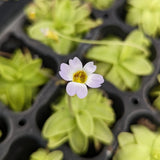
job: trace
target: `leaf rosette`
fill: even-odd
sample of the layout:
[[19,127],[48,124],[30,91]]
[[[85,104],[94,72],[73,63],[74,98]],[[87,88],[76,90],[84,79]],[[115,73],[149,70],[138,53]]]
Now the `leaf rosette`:
[[90,138],[94,142],[95,146],[99,146],[100,143],[105,144],[111,144],[113,140],[113,135],[109,127],[112,125],[115,120],[115,115],[113,110],[110,105],[110,101],[105,97],[103,96],[101,91],[95,89],[95,90],[90,89],[87,97],[83,99],[80,99],[76,97],[72,97],[73,112],[68,111],[67,94],[63,97],[59,103],[53,106],[55,111],[48,119],[45,123],[42,132],[43,136],[48,140],[48,148],[54,148],[58,147],[64,143],[68,141],[72,149],[75,153],[82,154],[86,153],[88,149]]
[[[86,33],[91,29],[96,27],[102,23],[100,19],[94,20],[90,18],[91,10],[88,4],[81,4],[80,1],[64,0],[58,0],[52,1],[53,4],[50,4],[51,2],[50,0],[45,1],[43,0],[36,0],[33,5],[32,3],[26,10],[26,14],[28,15],[28,18],[34,19],[32,24],[28,27],[27,28],[27,32],[30,37],[39,41],[49,46],[55,51],[60,54],[67,54],[72,51],[74,50],[77,45],[77,43],[68,40],[57,36],[56,32],[60,33],[67,36],[74,38],[74,37],[78,38],[82,38],[84,35]],[[47,11],[47,14],[44,14],[43,10]],[[48,16],[48,11],[52,11],[50,12]],[[34,4],[34,8],[33,10],[33,6]],[[40,1],[41,3],[38,2]],[[41,5],[40,7],[38,6]]]
[[132,133],[124,132],[120,133],[118,137],[119,145],[119,147],[116,153],[113,158],[113,160],[125,160],[123,159],[132,160],[143,160],[141,159],[150,160],[159,160],[160,158],[160,135],[159,131],[154,132],[144,126],[140,125],[132,125],[131,128]]
[[28,50],[27,54],[22,54],[22,50],[16,50],[11,58],[0,57],[0,99],[4,104],[8,106],[14,111],[21,111],[26,109],[30,107],[33,99],[39,89],[39,87],[46,83],[49,79],[49,77],[51,74],[51,70],[45,68],[41,68],[42,66],[42,61],[40,58],[32,59],[31,55]]
[[[148,50],[149,44],[150,46],[150,41],[146,38],[142,32],[138,30],[134,30],[136,31],[133,31],[128,35],[124,41],[121,40],[116,37],[111,37],[106,40],[110,40],[116,44],[114,45],[105,45],[95,46],[90,49],[86,55],[86,57],[93,60],[97,62],[96,64],[97,66],[97,73],[103,75],[105,79],[109,81],[121,90],[128,90],[135,91],[139,89],[140,85],[140,77],[143,76],[151,74],[153,70],[153,66],[149,59],[150,52]],[[143,52],[138,48],[137,47],[136,49],[136,45],[140,46],[148,52]],[[119,42],[123,42],[124,45],[115,45]],[[129,46],[129,44],[134,44],[135,46]]]

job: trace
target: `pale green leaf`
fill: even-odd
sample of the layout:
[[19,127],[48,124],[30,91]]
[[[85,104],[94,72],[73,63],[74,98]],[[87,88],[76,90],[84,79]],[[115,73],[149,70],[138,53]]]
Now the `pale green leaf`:
[[119,65],[117,68],[117,72],[121,78],[124,82],[126,86],[130,89],[134,91],[135,90],[137,90],[140,86],[140,80],[138,76],[129,71],[125,68],[124,67]]
[[156,134],[155,133],[144,126],[140,125],[133,125],[132,124],[131,129],[134,134],[135,139],[138,144],[148,146],[148,147],[152,146],[153,143],[156,137]]
[[135,140],[133,134],[128,132],[121,132],[118,136],[118,138],[119,146],[122,147],[128,144],[134,144],[135,142]]
[[58,147],[63,144],[68,140],[68,133],[61,133],[63,134],[59,134],[55,136],[51,137],[49,137],[47,146],[50,148],[53,148],[51,149]]
[[93,121],[93,119],[91,115],[88,111],[82,110],[81,110],[77,113],[76,114],[76,121],[79,128],[83,134],[87,136],[91,136],[93,133],[94,126]]
[[94,119],[94,132],[93,137],[94,137],[105,144],[111,144],[113,140],[113,135],[111,131],[108,127],[107,124],[102,121],[103,120]]
[[143,57],[142,56],[138,56],[136,57],[132,57],[134,58],[123,61],[122,65],[131,72],[137,75],[146,75],[151,74],[153,70],[153,66],[151,62]]
[[153,102],[153,106],[157,108],[158,109],[160,109],[160,94]]
[[120,46],[96,46],[92,48],[91,48],[87,54],[86,57],[90,59],[96,60],[102,62],[108,63],[115,64],[119,61],[118,60],[120,53]]
[[20,72],[24,73],[23,74],[23,79],[26,80],[30,79],[38,72],[39,72],[40,69],[42,64],[42,60],[41,59],[37,59],[33,61],[28,64],[27,64],[20,69]]
[[142,145],[134,144],[128,144],[130,145],[126,145],[117,151],[118,152],[114,155],[113,160],[151,160],[150,157],[150,149],[147,147]]
[[43,160],[47,159],[47,154],[49,154],[45,151],[47,150],[45,150],[41,148],[39,149],[33,153],[32,154],[30,157],[30,160]]
[[69,143],[73,151],[78,154],[83,154],[87,151],[89,143],[88,145],[88,138],[80,131],[78,127],[76,128],[69,133]]
[[63,152],[61,151],[54,151],[48,154],[48,160],[62,160],[63,158]]
[[118,71],[118,65],[117,67],[116,65],[112,67],[108,73],[109,74],[106,74],[105,78],[113,84],[118,88],[122,90],[125,90],[127,87],[124,82],[123,80],[118,74],[117,69]]
[[[113,122],[114,122],[115,118],[115,116],[113,110],[109,105],[108,107],[105,103],[101,104],[100,102],[95,104],[97,104],[97,107],[96,105],[94,106],[90,106],[89,108],[85,108],[89,110],[88,111],[92,116],[94,118],[100,119],[104,120],[109,124]],[[93,98],[93,103],[95,103],[94,100]]]
[[160,158],[160,135],[157,135],[157,136],[152,146],[151,154],[153,159],[154,160],[159,160]]
[[17,83],[17,84],[12,85],[8,87],[7,92],[7,97],[9,104],[12,110],[13,109],[15,111],[21,111],[23,108],[25,104],[25,89],[23,85]]
[[48,118],[44,125],[42,132],[43,136],[47,138],[47,137],[51,137],[64,133],[68,132],[74,128],[75,126],[75,121],[71,114],[68,110],[62,110],[62,111],[54,113],[53,115]]

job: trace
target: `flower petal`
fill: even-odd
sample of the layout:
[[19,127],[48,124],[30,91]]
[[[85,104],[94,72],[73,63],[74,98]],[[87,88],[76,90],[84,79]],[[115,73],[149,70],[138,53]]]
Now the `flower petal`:
[[102,76],[98,74],[93,74],[89,75],[87,80],[86,83],[89,87],[93,88],[97,88],[101,87],[101,84],[105,82],[104,81],[103,76]]
[[88,90],[86,85],[85,84],[77,83],[77,96],[81,99],[86,97],[88,93]]
[[89,62],[85,64],[84,69],[87,73],[91,73],[95,72],[96,68],[97,68],[96,65],[95,66],[93,62]]
[[69,96],[74,96],[75,95],[77,90],[77,86],[75,82],[69,82],[66,87],[66,92],[67,92]]
[[71,81],[72,79],[72,71],[69,65],[68,65],[64,63],[62,63],[60,67],[59,75],[65,80],[67,81]]
[[69,63],[70,67],[76,71],[77,70],[82,70],[82,63],[79,58],[75,57],[72,61],[72,59],[69,60]]

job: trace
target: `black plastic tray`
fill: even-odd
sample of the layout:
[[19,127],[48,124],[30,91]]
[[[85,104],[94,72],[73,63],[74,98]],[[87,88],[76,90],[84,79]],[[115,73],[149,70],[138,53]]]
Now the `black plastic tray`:
[[[29,38],[25,33],[23,28],[26,18],[23,12],[23,8],[30,0],[22,0],[16,1],[12,0],[7,2],[1,2],[0,5],[0,49],[11,53],[15,48],[26,47],[30,50],[33,55],[37,55],[43,59],[43,65],[54,70],[55,74],[55,78],[51,79],[40,91],[30,109],[19,113],[15,113],[2,104],[0,104],[0,128],[4,133],[0,143],[0,160],[28,160],[30,154],[40,147],[44,147],[45,149],[46,142],[41,135],[41,130],[42,126],[51,113],[50,108],[51,103],[54,101],[62,87],[56,85],[56,82],[59,77],[58,73],[59,67],[62,62],[66,62],[71,58],[77,56],[83,61],[85,60],[84,55],[91,46],[86,44],[79,44],[76,50],[67,56],[62,56],[57,54],[50,48],[35,40]],[[117,142],[116,138],[119,132],[124,131],[128,131],[131,124],[136,123],[141,118],[147,118],[158,126],[160,123],[160,114],[151,105],[149,97],[149,91],[156,83],[156,77],[160,70],[160,40],[156,39],[152,39],[152,44],[151,51],[153,55],[152,59],[155,69],[151,76],[142,77],[142,84],[140,89],[135,92],[128,92],[130,91],[123,92],[114,87],[111,83],[105,81],[101,89],[103,89],[113,101],[113,107],[115,111],[117,120],[114,125],[112,130],[115,136],[114,142],[112,146],[104,146],[101,152],[90,157],[81,157],[72,152],[68,145],[66,144],[60,147],[64,154],[64,160],[109,160],[112,155],[115,151],[117,146]],[[103,24],[87,33],[85,38],[90,39],[100,39],[109,34],[117,35],[122,38],[124,38],[135,28],[128,25],[124,22],[125,6],[125,0],[116,0],[112,7],[106,10],[102,11],[94,9],[92,14],[95,18],[99,17],[103,18],[104,22]]]

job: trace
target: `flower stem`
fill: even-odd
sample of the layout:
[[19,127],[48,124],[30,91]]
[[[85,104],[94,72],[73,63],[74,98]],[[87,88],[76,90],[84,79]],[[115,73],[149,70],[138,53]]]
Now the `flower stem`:
[[71,98],[68,94],[67,98],[68,96],[68,106],[71,114],[74,115],[73,109],[72,106]]
[[75,42],[88,44],[97,45],[114,45],[112,46],[116,45],[123,46],[127,46],[132,47],[138,49],[143,52],[144,52],[144,54],[148,55],[148,53],[147,49],[146,49],[143,47],[134,43],[130,42],[122,42],[114,40],[101,40],[103,41],[95,40],[89,40],[85,39],[73,38],[62,34],[56,31],[54,32],[60,37],[64,39],[69,40]]

